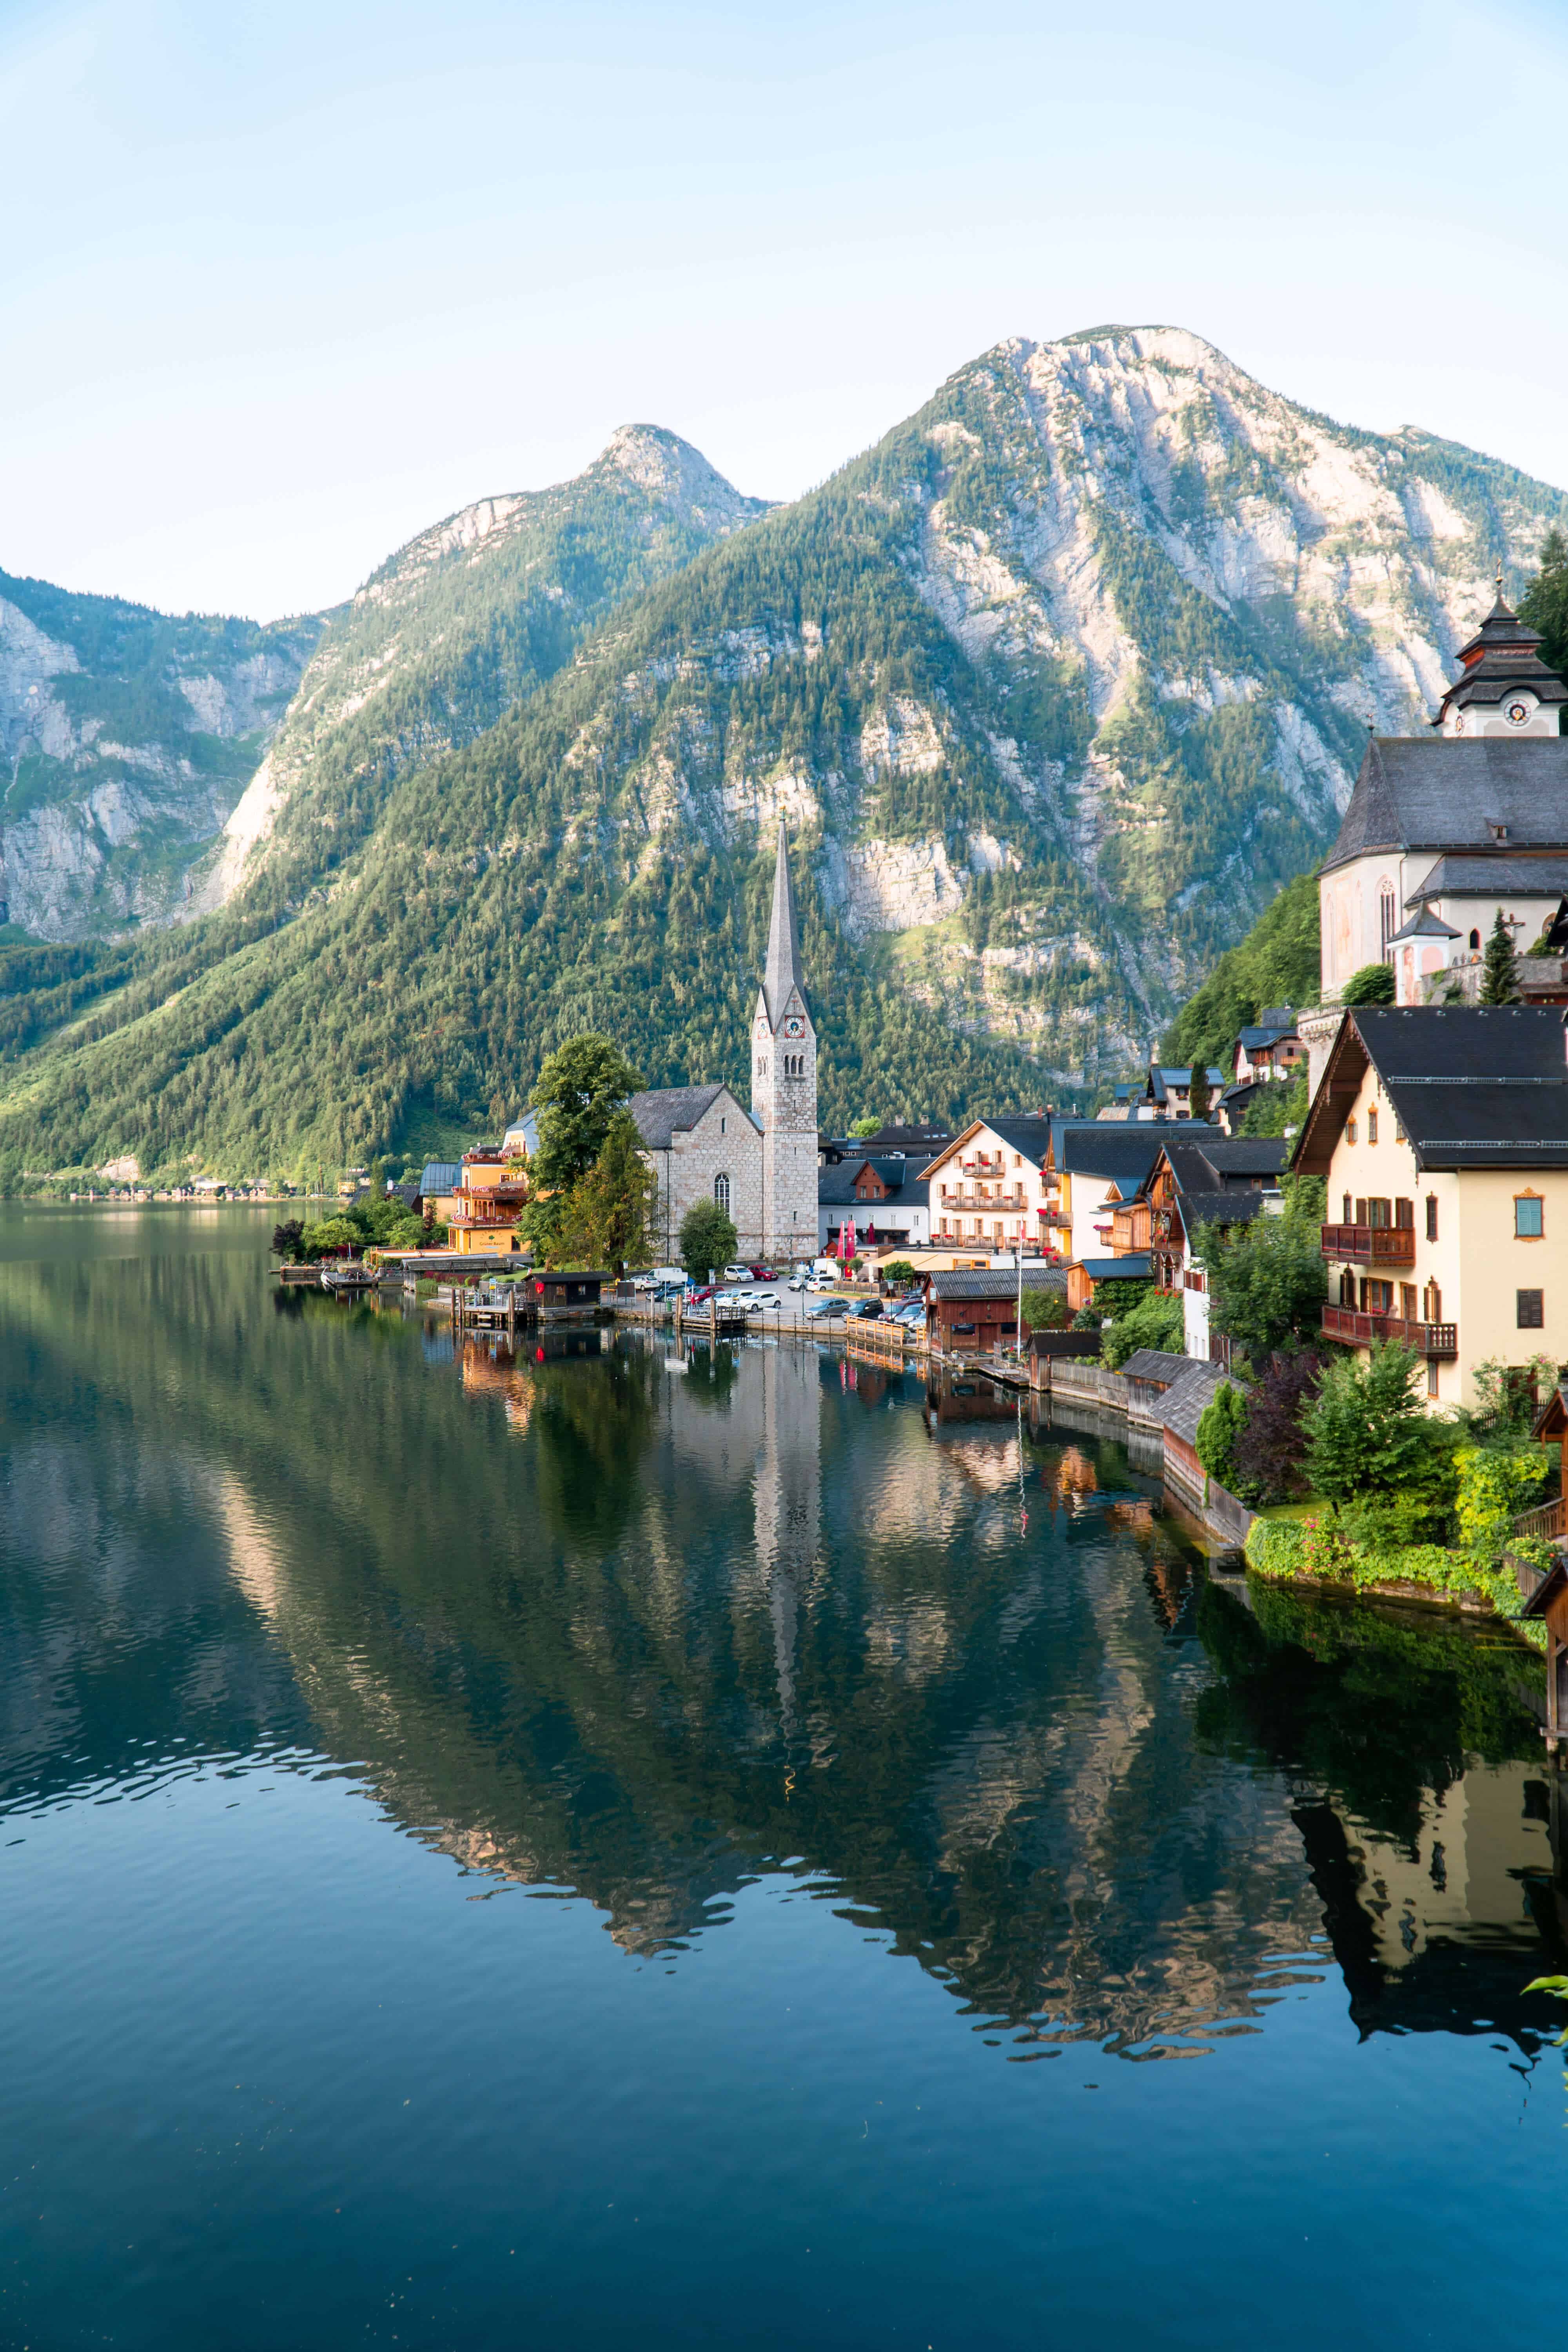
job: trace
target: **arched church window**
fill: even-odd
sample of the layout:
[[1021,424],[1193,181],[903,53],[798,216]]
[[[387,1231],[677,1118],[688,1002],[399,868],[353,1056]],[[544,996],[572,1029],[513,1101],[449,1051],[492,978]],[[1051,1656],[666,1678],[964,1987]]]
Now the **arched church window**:
[[728,1174],[721,1173],[714,1178],[713,1195],[716,1204],[727,1214],[731,1205],[731,1180]]
[[1391,885],[1385,884],[1380,886],[1380,952],[1385,953],[1397,928],[1395,894]]
[[1468,944],[1471,951],[1479,951],[1481,944],[1479,929],[1472,929],[1468,936]]

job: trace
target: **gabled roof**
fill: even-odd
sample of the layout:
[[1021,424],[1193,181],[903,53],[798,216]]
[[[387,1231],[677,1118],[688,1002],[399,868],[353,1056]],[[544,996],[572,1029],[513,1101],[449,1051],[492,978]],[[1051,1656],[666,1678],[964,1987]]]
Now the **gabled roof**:
[[930,1276],[930,1293],[939,1300],[950,1302],[1015,1297],[1017,1290],[1017,1272],[1003,1269],[936,1272]]
[[1568,893],[1568,857],[1511,857],[1505,856],[1448,854],[1440,857],[1405,903],[1408,908],[1437,897],[1494,898],[1507,896],[1556,898]]
[[1519,620],[1503,600],[1500,586],[1496,603],[1479,631],[1459,651],[1462,675],[1445,691],[1434,726],[1441,724],[1444,712],[1451,706],[1500,703],[1510,690],[1523,688],[1548,708],[1568,703],[1568,688],[1538,656],[1542,635]]
[[1270,1024],[1261,1023],[1241,1028],[1237,1034],[1237,1044],[1250,1052],[1266,1048],[1295,1034],[1294,1019],[1288,1019],[1281,1023]]
[[924,1166],[919,1161],[864,1154],[818,1171],[817,1196],[819,1206],[846,1206],[864,1209],[871,1218],[881,1202],[875,1200],[861,1201],[855,1191],[856,1182],[865,1167],[871,1164],[888,1189],[889,1200],[900,1207],[925,1206],[929,1194],[929,1185],[923,1181]]
[[1048,1145],[1059,1123],[1048,1113],[1025,1115],[1002,1115],[995,1117],[978,1117],[971,1120],[928,1160],[928,1170],[940,1160],[952,1159],[969,1146],[983,1129],[994,1134],[1009,1149],[1015,1150],[1036,1166],[1043,1165]]
[[1057,1168],[1068,1172],[1102,1177],[1124,1189],[1137,1190],[1152,1169],[1161,1150],[1169,1139],[1187,1136],[1211,1136],[1219,1140],[1218,1130],[1205,1122],[1189,1121],[1094,1122],[1065,1129],[1056,1152]]
[[1346,1013],[1296,1149],[1294,1165],[1314,1173],[1325,1172],[1370,1061],[1413,1148],[1418,1171],[1568,1166],[1568,1071],[1562,1010],[1552,1006],[1365,1007]]
[[1159,1402],[1160,1418],[1164,1430],[1194,1447],[1198,1421],[1226,1376],[1223,1366],[1200,1359],[1195,1359],[1172,1384]]
[[461,1174],[461,1162],[430,1162],[426,1164],[420,1181],[420,1193],[426,1197],[452,1192],[459,1189]]
[[1453,940],[1463,935],[1458,930],[1443,921],[1422,901],[1420,912],[1411,918],[1391,937],[1390,944],[1423,938]]
[[710,1085],[647,1091],[631,1096],[626,1107],[636,1124],[645,1150],[669,1150],[676,1133],[690,1131],[726,1088],[722,1082]]
[[1475,739],[1373,737],[1370,741],[1338,835],[1321,870],[1326,873],[1374,850],[1484,850],[1494,842],[1493,825],[1504,825],[1509,846],[1568,849],[1568,739],[1483,737]]
[[1187,1369],[1192,1360],[1184,1354],[1142,1348],[1127,1358],[1121,1368],[1123,1378],[1168,1386]]

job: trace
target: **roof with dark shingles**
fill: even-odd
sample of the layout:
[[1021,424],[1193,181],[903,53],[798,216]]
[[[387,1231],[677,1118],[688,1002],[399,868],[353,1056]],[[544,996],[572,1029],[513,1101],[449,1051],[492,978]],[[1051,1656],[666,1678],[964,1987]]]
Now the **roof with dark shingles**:
[[1142,1182],[1154,1166],[1160,1151],[1171,1139],[1187,1136],[1203,1136],[1221,1139],[1219,1130],[1201,1121],[1094,1122],[1065,1129],[1056,1147],[1057,1169],[1071,1173],[1102,1177],[1122,1185],[1129,1182],[1134,1187]]
[[1568,1165],[1568,1075],[1562,1007],[1357,1007],[1354,1024],[1424,1171],[1471,1167],[1524,1168]]
[[952,1302],[1016,1297],[1017,1288],[1017,1272],[1002,1269],[941,1272],[934,1273],[930,1279],[931,1294],[940,1301]]
[[669,1150],[675,1133],[691,1129],[724,1089],[722,1082],[709,1085],[647,1091],[632,1096],[627,1104],[645,1149]]
[[1084,1257],[1075,1261],[1076,1265],[1096,1283],[1109,1279],[1150,1279],[1153,1271],[1152,1255],[1146,1253],[1131,1253],[1118,1256]]
[[[863,1209],[873,1221],[879,1207],[895,1206],[901,1208],[926,1205],[930,1188],[921,1179],[926,1162],[905,1159],[860,1156],[819,1171],[817,1194],[819,1206],[847,1206]],[[873,1165],[888,1188],[888,1199],[860,1199],[854,1187],[866,1165]]]
[[1052,1131],[1052,1122],[1048,1115],[990,1116],[979,1115],[977,1121],[1002,1139],[1008,1148],[1019,1152],[1037,1166],[1043,1161]]
[[1132,1353],[1121,1367],[1123,1377],[1150,1382],[1162,1382],[1168,1386],[1188,1368],[1193,1360],[1184,1355],[1150,1349],[1140,1349]]
[[1505,824],[1512,846],[1568,848],[1568,738],[1372,738],[1335,843],[1321,870],[1327,872],[1376,849],[1485,850],[1491,843],[1490,825]]
[[1413,907],[1436,897],[1537,896],[1549,898],[1568,892],[1568,857],[1516,857],[1448,854],[1440,857],[1415,890],[1406,897],[1405,907]]
[[453,1192],[458,1189],[462,1164],[455,1162],[431,1162],[426,1164],[420,1181],[420,1193],[426,1196]]
[[1195,1445],[1198,1420],[1226,1376],[1219,1365],[1200,1359],[1192,1360],[1184,1373],[1175,1380],[1160,1401],[1160,1418],[1163,1427],[1190,1445]]

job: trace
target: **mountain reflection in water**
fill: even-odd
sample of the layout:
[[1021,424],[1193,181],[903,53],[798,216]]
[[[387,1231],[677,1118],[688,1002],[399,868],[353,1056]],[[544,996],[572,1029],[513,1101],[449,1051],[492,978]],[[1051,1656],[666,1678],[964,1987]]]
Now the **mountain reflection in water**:
[[374,1308],[266,1290],[253,1253],[169,1249],[116,1261],[47,1250],[0,1266],[6,1334],[0,1768],[9,1809],[180,1769],[182,1757],[291,1752],[353,1769],[397,1822],[478,1873],[586,1895],[627,1953],[658,1954],[723,1931],[728,1898],[787,1861],[818,1897],[881,1932],[1019,2056],[1088,2039],[1128,2057],[1185,2054],[1259,2025],[1286,1984],[1337,1962],[1360,2030],[1501,2027],[1527,2040],[1546,2023],[1519,1989],[1563,1953],[1555,1801],[1528,1698],[1538,1667],[1506,1642],[1442,1620],[1340,1608],[1210,1575],[1113,1442],[1047,1423],[984,1381],[936,1383],[788,1345],[692,1349],[676,1377],[667,1339],[584,1332],[510,1354]]

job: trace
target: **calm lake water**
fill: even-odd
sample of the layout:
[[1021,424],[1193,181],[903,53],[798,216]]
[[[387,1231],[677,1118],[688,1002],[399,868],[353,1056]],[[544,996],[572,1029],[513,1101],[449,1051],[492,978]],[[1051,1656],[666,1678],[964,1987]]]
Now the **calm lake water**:
[[1539,1662],[1432,1618],[1338,1611],[1208,1575],[1114,1444],[1029,1422],[987,1389],[931,1402],[921,1382],[763,1344],[697,1355],[680,1372],[641,1339],[512,1366],[420,1321],[277,1293],[266,1276],[269,1213],[0,1211],[5,1462],[0,1497],[0,2344],[35,2347],[730,2346],[1304,2347],[1536,2344],[1568,2173],[1568,2091],[1552,2004],[1521,1990],[1539,1969],[1568,1966],[1554,1793],[1527,1699]]

